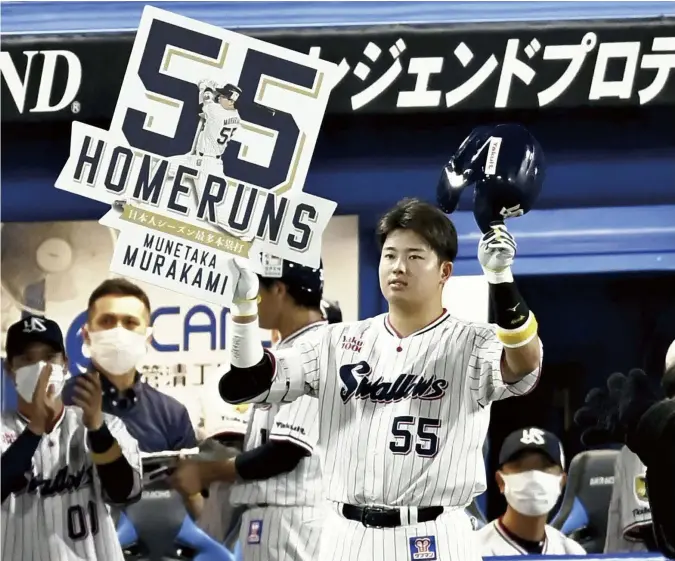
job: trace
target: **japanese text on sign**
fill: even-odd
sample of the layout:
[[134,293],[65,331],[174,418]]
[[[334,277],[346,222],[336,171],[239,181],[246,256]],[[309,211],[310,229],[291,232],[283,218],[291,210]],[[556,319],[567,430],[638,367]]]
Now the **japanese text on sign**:
[[[337,205],[302,191],[336,71],[333,64],[151,7],[145,7],[109,131],[77,122],[73,123],[69,158],[56,183],[58,188],[113,205],[122,201],[124,210],[111,209],[100,222],[121,231],[111,269],[151,283],[185,292],[186,284],[156,261],[146,269],[131,257],[152,234],[167,243],[179,243],[189,237],[197,245],[207,245],[212,255],[204,260],[208,264],[235,256],[247,258],[250,250],[270,253],[307,266],[319,266],[321,235]],[[227,295],[227,279],[221,279],[219,296]],[[157,248],[145,247],[143,251],[161,253]],[[201,276],[190,285],[202,287]],[[203,268],[198,271],[204,277],[210,273]],[[189,261],[187,254],[175,258]]]

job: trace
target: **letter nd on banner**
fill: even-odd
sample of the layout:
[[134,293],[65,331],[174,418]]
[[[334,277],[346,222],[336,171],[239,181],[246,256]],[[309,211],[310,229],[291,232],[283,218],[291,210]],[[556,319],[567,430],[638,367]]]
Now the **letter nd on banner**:
[[337,65],[152,7],[145,6],[109,131],[74,121],[69,157],[55,184],[57,188],[112,205],[100,223],[120,231],[110,269],[114,272],[217,304],[230,306],[236,271],[231,262],[233,257],[250,258],[255,268],[261,251],[315,268],[320,260],[321,236],[337,204],[302,191],[332,86],[337,80]]

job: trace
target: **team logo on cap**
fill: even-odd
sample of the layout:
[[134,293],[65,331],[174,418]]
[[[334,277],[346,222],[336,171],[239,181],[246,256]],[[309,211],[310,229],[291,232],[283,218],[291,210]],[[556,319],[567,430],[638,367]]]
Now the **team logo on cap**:
[[526,445],[534,444],[535,445],[541,446],[545,444],[545,438],[544,433],[541,429],[535,428],[529,429],[524,429],[520,442]]
[[46,332],[47,328],[44,322],[44,319],[37,317],[31,317],[23,321],[23,333],[27,333]]

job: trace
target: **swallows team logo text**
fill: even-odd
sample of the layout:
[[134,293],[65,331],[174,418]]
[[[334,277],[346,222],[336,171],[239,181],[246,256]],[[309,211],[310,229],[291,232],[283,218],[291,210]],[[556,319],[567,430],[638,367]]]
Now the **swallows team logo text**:
[[369,400],[376,403],[392,403],[407,399],[436,400],[444,397],[449,381],[432,376],[427,378],[421,375],[407,374],[400,374],[395,379],[387,381],[381,376],[377,378],[370,376],[373,372],[372,368],[365,360],[355,364],[344,364],[339,369],[339,374],[342,384],[340,395],[344,404],[353,398]]

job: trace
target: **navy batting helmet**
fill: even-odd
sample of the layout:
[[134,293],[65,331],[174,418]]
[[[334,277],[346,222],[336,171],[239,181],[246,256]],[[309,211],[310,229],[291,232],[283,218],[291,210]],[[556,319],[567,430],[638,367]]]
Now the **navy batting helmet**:
[[455,154],[443,169],[437,188],[437,201],[440,208],[447,213],[455,212],[462,192],[467,186],[474,185],[474,216],[481,231],[488,232],[491,224],[511,217],[523,215],[531,210],[540,193],[545,176],[545,164],[543,150],[532,134],[520,124],[501,124],[493,127],[485,126],[476,128],[463,142]]
[[[321,261],[319,268],[313,268],[305,266],[277,257],[267,254],[262,254],[261,258],[262,266],[261,280],[276,281],[282,282],[288,286],[292,295],[295,291],[316,297],[317,307],[322,298],[324,282],[323,279],[323,265]],[[310,301],[315,298],[309,298]]]
[[223,86],[216,89],[216,93],[220,96],[222,96],[236,104],[242,92],[241,88],[232,84],[228,84]]

